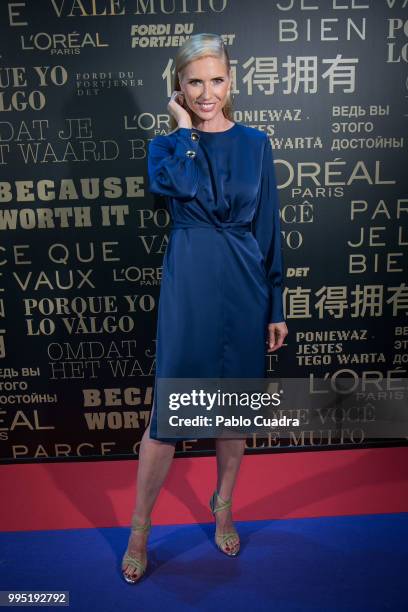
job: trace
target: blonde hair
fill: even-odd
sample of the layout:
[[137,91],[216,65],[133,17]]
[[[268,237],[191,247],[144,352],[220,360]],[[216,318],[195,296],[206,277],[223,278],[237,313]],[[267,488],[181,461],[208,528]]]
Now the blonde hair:
[[[173,90],[180,91],[180,83],[178,75],[189,63],[200,58],[211,56],[221,59],[225,64],[229,75],[230,69],[230,59],[226,48],[220,36],[216,34],[208,33],[200,33],[192,36],[186,40],[179,50],[175,58],[175,66],[173,82]],[[231,96],[229,95],[223,109],[224,116],[232,121],[234,120],[232,102]],[[178,123],[174,117],[170,114],[170,129],[173,130],[178,127]],[[192,112],[187,106],[186,110],[191,116]]]

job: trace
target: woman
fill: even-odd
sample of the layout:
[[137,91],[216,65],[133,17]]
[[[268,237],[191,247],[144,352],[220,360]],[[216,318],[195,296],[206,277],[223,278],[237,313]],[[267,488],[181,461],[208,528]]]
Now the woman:
[[[166,197],[172,224],[169,241],[164,260],[158,313],[156,377],[179,378],[265,378],[265,342],[269,352],[279,349],[288,333],[283,314],[282,295],[282,265],[278,201],[271,146],[266,135],[256,129],[232,121],[231,91],[232,78],[228,54],[220,36],[211,34],[198,34],[189,38],[180,49],[176,58],[174,89],[168,105],[173,132],[155,137],[150,143],[148,154],[149,191]],[[177,439],[159,438],[157,432],[157,413],[154,394],[152,417],[141,441],[137,479],[137,499],[128,547],[122,561],[123,576],[128,583],[138,582],[147,566],[146,543],[151,524],[150,515],[172,461]],[[245,446],[245,438],[216,438],[217,486],[210,501],[210,507],[216,522],[215,541],[221,552],[235,557],[241,545],[231,517],[231,498]]]

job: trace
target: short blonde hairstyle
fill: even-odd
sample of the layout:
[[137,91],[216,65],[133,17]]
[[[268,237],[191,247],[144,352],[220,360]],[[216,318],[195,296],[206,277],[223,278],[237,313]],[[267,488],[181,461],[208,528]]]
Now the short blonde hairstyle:
[[[230,69],[230,61],[228,53],[222,39],[219,35],[210,33],[200,33],[192,36],[186,40],[179,50],[175,58],[175,66],[173,82],[173,90],[180,91],[180,83],[178,75],[190,62],[205,57],[211,56],[221,59],[225,64],[229,75]],[[229,95],[227,101],[222,109],[224,116],[232,121],[234,120],[231,96]],[[170,127],[171,131],[178,127],[178,123],[172,115],[170,115]]]

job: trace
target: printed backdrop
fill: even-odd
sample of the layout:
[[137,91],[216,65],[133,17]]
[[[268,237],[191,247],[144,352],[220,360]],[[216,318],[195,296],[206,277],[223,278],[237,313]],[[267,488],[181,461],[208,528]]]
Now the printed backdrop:
[[[280,195],[285,272],[284,306],[289,333],[285,347],[265,357],[269,376],[318,377],[406,375],[408,326],[407,243],[408,7],[402,0],[341,1],[195,0],[21,0],[0,3],[0,447],[2,463],[137,458],[140,440],[150,417],[155,358],[158,297],[170,221],[164,202],[148,193],[146,152],[149,139],[170,129],[167,109],[177,48],[192,34],[206,32],[221,34],[232,60],[235,120],[266,132],[273,146]],[[406,440],[366,440],[362,422],[347,424],[340,437],[332,436],[330,421],[320,428],[288,438],[249,436],[247,453],[359,447],[371,445],[404,444]],[[202,455],[214,452],[214,439],[178,442],[176,456]]]

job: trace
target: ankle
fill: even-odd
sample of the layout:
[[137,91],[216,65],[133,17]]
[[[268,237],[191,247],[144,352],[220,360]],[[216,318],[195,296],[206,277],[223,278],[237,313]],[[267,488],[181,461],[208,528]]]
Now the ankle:
[[142,512],[134,510],[132,514],[132,519],[135,519],[138,523],[145,524],[150,518],[150,514],[145,512]]
[[222,502],[229,502],[231,499],[232,501],[232,493],[229,491],[225,492],[220,489],[217,488],[216,491],[216,499],[219,499],[221,503]]
[[131,520],[131,524],[132,528],[138,527],[137,531],[140,533],[144,533],[148,530],[143,530],[138,528],[145,527],[146,527],[151,524],[151,522],[150,517],[145,515],[141,515],[134,513],[132,516]]

